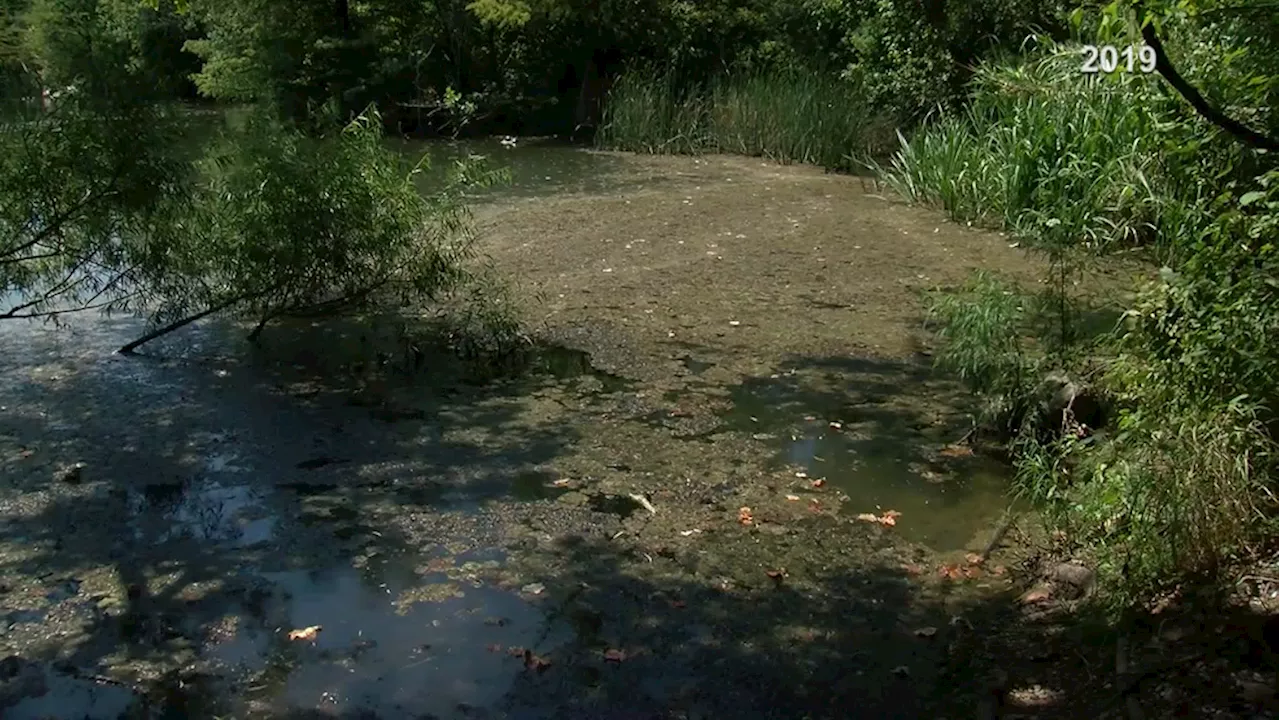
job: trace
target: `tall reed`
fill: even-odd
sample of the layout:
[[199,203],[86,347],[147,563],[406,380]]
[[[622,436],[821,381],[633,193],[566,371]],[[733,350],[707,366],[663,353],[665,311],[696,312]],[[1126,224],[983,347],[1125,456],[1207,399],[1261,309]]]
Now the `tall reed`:
[[638,70],[623,76],[610,93],[597,143],[604,148],[654,153],[732,153],[763,157],[786,163],[808,163],[831,168],[849,168],[864,151],[871,112],[853,84],[825,74],[784,71],[713,79],[696,88],[680,87],[669,74]]

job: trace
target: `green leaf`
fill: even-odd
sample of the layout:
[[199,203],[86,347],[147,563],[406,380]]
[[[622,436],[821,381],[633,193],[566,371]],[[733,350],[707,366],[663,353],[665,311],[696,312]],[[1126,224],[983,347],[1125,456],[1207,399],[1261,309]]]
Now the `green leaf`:
[[1258,191],[1251,191],[1242,195],[1238,203],[1243,207],[1252,204],[1265,197],[1265,193]]

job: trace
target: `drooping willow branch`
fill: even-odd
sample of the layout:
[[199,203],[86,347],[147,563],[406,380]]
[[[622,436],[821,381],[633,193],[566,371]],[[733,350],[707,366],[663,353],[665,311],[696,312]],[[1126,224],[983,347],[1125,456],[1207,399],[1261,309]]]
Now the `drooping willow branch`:
[[1142,29],[1142,36],[1145,43],[1154,50],[1156,58],[1156,71],[1204,118],[1250,147],[1264,150],[1274,153],[1280,148],[1277,139],[1257,131],[1230,117],[1210,104],[1196,88],[1186,81],[1169,59],[1157,30],[1152,22],[1144,22]]

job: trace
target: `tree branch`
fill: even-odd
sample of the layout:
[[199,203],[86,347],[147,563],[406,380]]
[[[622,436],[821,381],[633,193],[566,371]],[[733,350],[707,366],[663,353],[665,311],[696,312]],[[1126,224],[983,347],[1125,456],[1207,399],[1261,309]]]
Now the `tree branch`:
[[129,355],[133,354],[137,348],[146,343],[168,334],[208,316],[229,308],[235,305],[258,295],[258,293],[235,296],[226,301],[152,331],[120,348],[117,352],[121,354]]
[[1274,153],[1280,148],[1277,139],[1256,131],[1229,117],[1211,105],[1196,88],[1186,81],[1172,64],[1166,53],[1154,24],[1144,21],[1142,28],[1143,41],[1154,50],[1156,57],[1156,69],[1165,80],[1204,118],[1250,147],[1264,150]]

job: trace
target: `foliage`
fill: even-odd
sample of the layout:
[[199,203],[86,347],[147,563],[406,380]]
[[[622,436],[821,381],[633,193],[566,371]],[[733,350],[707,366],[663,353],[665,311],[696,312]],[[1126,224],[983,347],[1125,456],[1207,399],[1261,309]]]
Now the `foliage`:
[[[1039,313],[1058,307],[1057,323],[1027,325],[1028,355],[1078,376],[1102,368],[1095,378],[1117,407],[1109,426],[1046,439],[1023,434],[1014,441],[1018,486],[1095,554],[1109,597],[1121,606],[1150,599],[1191,575],[1223,572],[1234,562],[1273,551],[1276,514],[1277,420],[1277,210],[1275,156],[1242,151],[1234,139],[1200,116],[1158,78],[1120,74],[1083,79],[1073,45],[1050,45],[1036,55],[982,66],[974,79],[972,104],[962,112],[948,114],[907,142],[884,172],[885,181],[909,198],[938,204],[955,217],[1003,227],[1050,254],[1052,271]],[[1199,19],[1171,12],[1158,16],[1179,67],[1214,103],[1257,127],[1275,126],[1276,72],[1273,54],[1257,53],[1248,39],[1264,31],[1219,12]],[[1141,287],[1122,326],[1096,346],[1078,347],[1080,315],[1068,275],[1081,261],[1080,250],[1102,254],[1133,247],[1149,250],[1166,265],[1158,279]],[[1001,377],[1008,367],[1009,300],[988,290],[940,300],[946,346],[939,358],[970,378]],[[1075,18],[1082,32],[1124,38],[1123,25],[1107,28],[1105,17]],[[992,397],[1003,389],[980,381],[976,388]]]
[[[22,299],[0,309],[10,317],[23,317],[81,303],[100,304],[128,294],[143,266],[155,257],[142,249],[157,227],[160,206],[180,191],[187,173],[174,145],[184,129],[180,118],[158,103],[149,75],[130,67],[128,42],[111,37],[105,17],[90,0],[45,0],[37,4],[38,16],[24,29],[21,71],[5,89],[0,129],[0,291]],[[42,109],[40,87],[52,77],[74,88],[62,91],[50,111]]]
[[464,189],[490,180],[490,175],[471,162],[460,162],[448,172],[448,181],[429,197],[420,194],[412,176],[424,167],[406,167],[400,155],[382,146],[380,120],[370,111],[331,136],[309,137],[264,113],[252,114],[242,126],[227,129],[197,165],[198,178],[180,218],[187,235],[167,249],[165,273],[152,278],[150,300],[158,302],[157,322],[165,323],[210,307],[233,306],[262,322],[281,315],[354,310],[391,297],[406,304],[426,301],[466,279],[461,263],[470,251],[467,213],[461,197]]

